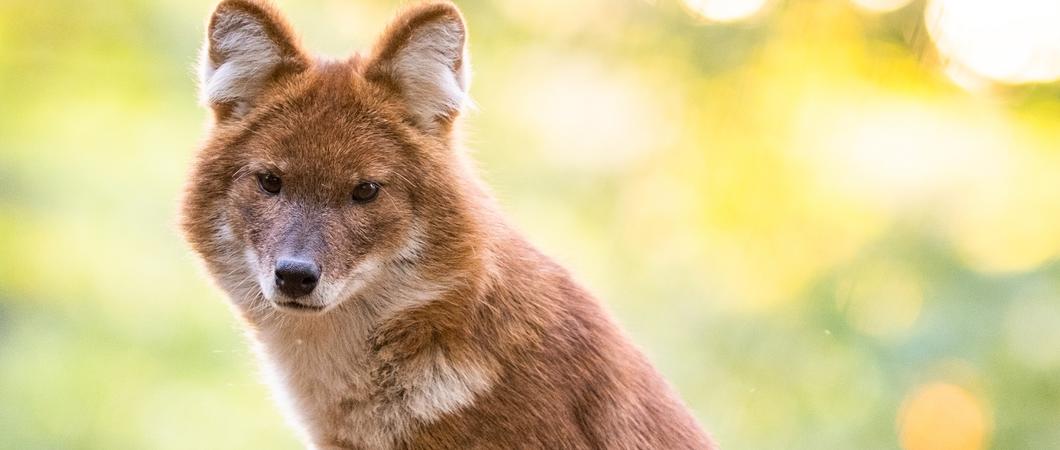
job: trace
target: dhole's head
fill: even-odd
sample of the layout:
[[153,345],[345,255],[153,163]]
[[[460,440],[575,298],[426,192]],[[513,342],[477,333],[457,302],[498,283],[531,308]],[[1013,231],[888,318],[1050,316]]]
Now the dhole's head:
[[246,306],[306,313],[321,312],[348,300],[383,276],[405,271],[422,262],[426,246],[455,245],[469,188],[451,137],[455,119],[466,102],[468,83],[464,22],[456,8],[448,3],[419,3],[398,16],[369,53],[334,62],[306,55],[280,13],[262,0],[224,0],[210,18],[201,65],[201,96],[214,112],[213,126],[190,175],[183,207],[183,225],[186,236],[224,288]]

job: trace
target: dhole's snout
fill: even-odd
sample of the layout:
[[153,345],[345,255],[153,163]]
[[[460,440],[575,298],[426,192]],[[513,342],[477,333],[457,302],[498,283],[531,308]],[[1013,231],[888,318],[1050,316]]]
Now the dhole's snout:
[[304,307],[315,308],[322,307],[307,299],[321,283],[322,268],[319,262],[320,250],[323,244],[321,224],[313,220],[306,220],[297,214],[279,228],[281,232],[273,269],[273,281],[275,289],[284,295],[288,301],[279,301],[280,306],[300,309]]
[[317,285],[321,274],[320,267],[315,262],[294,258],[280,258],[277,262],[275,268],[275,283],[278,290],[290,298],[295,299],[309,295]]

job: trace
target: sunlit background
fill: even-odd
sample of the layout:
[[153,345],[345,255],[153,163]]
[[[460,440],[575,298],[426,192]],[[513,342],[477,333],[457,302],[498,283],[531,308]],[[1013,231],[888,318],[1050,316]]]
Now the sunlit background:
[[[1053,0],[459,0],[470,24],[477,107],[467,118],[467,133],[482,170],[514,222],[601,296],[726,449],[1060,449],[1060,82],[1060,2]],[[4,0],[0,4],[0,449],[290,449],[299,446],[273,407],[236,321],[176,232],[174,211],[185,170],[204,129],[206,113],[197,106],[192,67],[211,0],[48,1]],[[309,46],[335,56],[369,45],[398,2],[363,0],[281,1]]]

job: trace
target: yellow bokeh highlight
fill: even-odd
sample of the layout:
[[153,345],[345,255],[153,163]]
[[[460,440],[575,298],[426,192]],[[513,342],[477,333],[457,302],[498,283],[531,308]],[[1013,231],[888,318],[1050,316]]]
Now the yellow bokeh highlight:
[[991,427],[984,402],[963,388],[949,383],[939,382],[921,386],[907,397],[899,413],[898,423],[902,448],[906,450],[977,450],[985,448],[986,440]]
[[[1030,270],[1055,258],[1060,251],[1060,211],[1054,206],[1060,203],[1060,186],[1055,183],[1055,174],[1060,168],[1060,155],[1049,154],[1050,143],[1046,142],[1034,153],[1025,153],[1012,160],[1010,167],[993,179],[985,177],[978,183],[968,185],[963,196],[954,196],[948,206],[949,216],[946,224],[963,257],[970,266],[985,272],[1000,273]],[[1009,148],[1016,146],[1030,147],[1025,143],[1016,141]]]
[[768,0],[683,0],[683,4],[694,14],[706,20],[717,22],[730,22],[748,19],[761,11],[766,4]]
[[881,13],[893,11],[904,7],[911,3],[912,0],[852,0],[854,5],[866,11],[876,13]]

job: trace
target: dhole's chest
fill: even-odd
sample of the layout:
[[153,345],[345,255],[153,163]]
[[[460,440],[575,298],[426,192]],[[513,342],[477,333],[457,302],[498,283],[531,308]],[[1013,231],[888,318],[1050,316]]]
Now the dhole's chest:
[[346,336],[279,337],[263,333],[259,337],[269,353],[259,352],[267,370],[269,383],[288,418],[316,440],[319,446],[341,448],[390,448],[418,423],[428,423],[472,405],[476,397],[490,390],[495,377],[487,364],[455,361],[439,349],[425,352],[415,358],[395,363],[374,358],[364,341]]
[[[372,364],[363,345],[351,342],[335,347],[335,342],[323,342],[319,339],[295,338],[282,345],[262,342],[270,349],[269,353],[260,352],[259,356],[265,367],[269,385],[288,420],[313,439],[315,444],[323,448],[332,447],[386,448],[392,439],[392,428],[377,412],[387,408],[381,400],[378,385],[372,381]],[[346,350],[336,353],[337,348]]]

